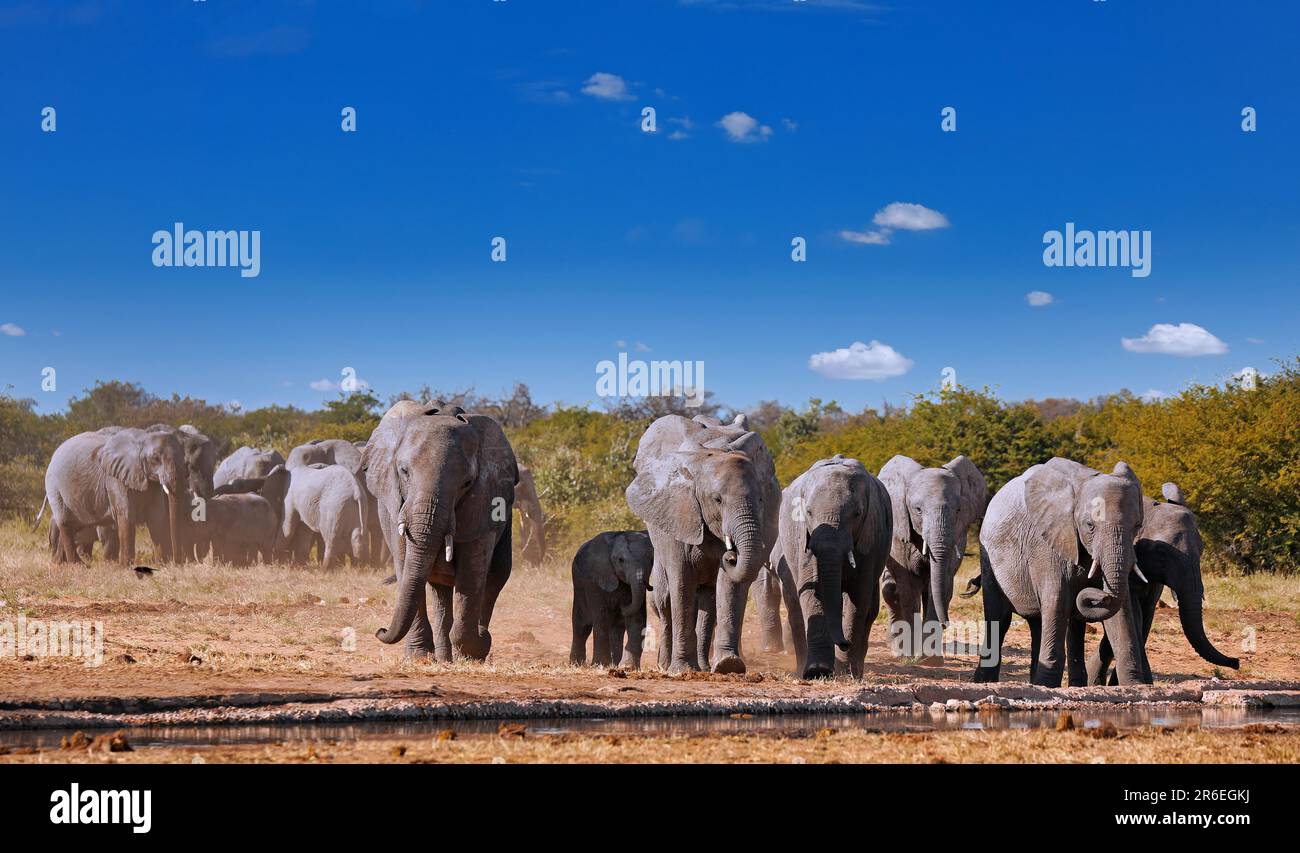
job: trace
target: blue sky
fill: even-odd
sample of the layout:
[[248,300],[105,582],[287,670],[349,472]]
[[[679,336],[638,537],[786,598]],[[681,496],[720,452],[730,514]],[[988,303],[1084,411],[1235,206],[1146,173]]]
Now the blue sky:
[[[133,379],[158,394],[182,393],[254,407],[276,402],[313,407],[338,392],[310,387],[350,366],[382,396],[421,385],[495,393],[524,380],[542,402],[595,403],[596,364],[626,348],[631,357],[704,361],[706,386],[731,406],[834,398],[853,410],[937,387],[946,366],[967,386],[991,385],[1008,398],[1177,390],[1300,353],[1299,61],[1293,42],[1300,16],[1293,4],[1245,2],[909,2],[486,2],[0,2],[0,384],[52,411],[98,379]],[[150,235],[179,221],[197,229],[261,229],[261,276],[243,279],[234,268],[154,268]],[[1046,268],[1042,235],[1071,221],[1081,229],[1151,231],[1151,275],[1134,279],[1126,268]],[[895,224],[882,246],[844,237],[879,232],[876,215]],[[507,238],[507,263],[490,262],[492,237]],[[642,107],[656,108],[659,133],[641,132]],[[357,133],[341,132],[342,107],[357,108]],[[805,237],[808,261],[791,262],[790,240]],[[41,132],[43,107],[57,108],[57,131]],[[1258,131],[1242,132],[1242,107],[1257,110]],[[40,390],[44,366],[57,368],[57,391]],[[957,109],[957,131],[942,132],[940,110]],[[835,351],[874,341],[886,346],[846,357]],[[1050,305],[1028,305],[1031,291],[1051,293]],[[1167,354],[1180,343],[1200,356]]]

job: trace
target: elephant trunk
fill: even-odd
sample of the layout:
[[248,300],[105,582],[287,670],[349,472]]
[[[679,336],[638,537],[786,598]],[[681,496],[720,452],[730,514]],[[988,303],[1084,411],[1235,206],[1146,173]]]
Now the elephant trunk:
[[1203,622],[1203,588],[1198,573],[1191,573],[1193,579],[1177,590],[1179,614],[1181,625],[1185,636],[1195,651],[1206,661],[1219,666],[1224,666],[1235,670],[1239,668],[1239,658],[1225,656],[1215,648],[1206,635]]
[[[832,537],[810,544],[815,575],[811,578],[820,612],[810,614],[807,634],[810,650],[816,645],[828,642],[843,651],[848,651],[849,646],[843,632],[843,606],[842,583],[843,566],[847,559],[852,543],[847,535]],[[823,630],[815,630],[814,619],[818,614],[824,622]]]
[[181,542],[178,531],[179,525],[179,517],[181,512],[180,503],[180,497],[174,489],[167,496],[169,547],[172,561],[179,563],[181,559]]
[[948,609],[952,595],[952,579],[956,567],[951,565],[954,555],[953,538],[954,520],[950,517],[952,513],[936,513],[924,521],[925,541],[929,552],[930,574],[930,589],[934,618],[942,627],[948,623]]
[[723,524],[727,534],[733,541],[734,552],[728,551],[722,562],[722,568],[734,582],[749,585],[755,580],[767,557],[764,546],[759,524],[752,512],[744,511],[735,515],[730,524]]
[[452,529],[450,518],[439,517],[439,499],[436,494],[407,503],[399,515],[400,534],[408,538],[397,603],[388,628],[380,628],[375,635],[384,644],[396,644],[407,635],[418,613],[425,594],[424,587],[428,580],[428,570],[435,548],[442,546],[447,532]]
[[1087,622],[1109,621],[1127,605],[1129,596],[1129,574],[1134,564],[1134,552],[1131,539],[1119,524],[1107,524],[1098,528],[1094,537],[1094,554],[1091,572],[1099,568],[1103,579],[1103,589],[1085,588],[1076,596],[1076,606],[1082,618]]

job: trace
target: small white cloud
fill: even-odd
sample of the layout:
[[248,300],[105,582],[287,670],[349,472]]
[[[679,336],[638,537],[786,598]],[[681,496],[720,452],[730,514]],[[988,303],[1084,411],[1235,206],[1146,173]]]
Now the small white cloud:
[[898,202],[894,202],[877,212],[872,221],[879,227],[900,230],[931,230],[949,227],[949,222],[944,214],[919,204]]
[[1229,347],[1221,340],[1204,328],[1190,323],[1174,324],[1156,324],[1141,338],[1122,338],[1122,348],[1131,352],[1145,354],[1161,354],[1188,357],[1225,354]]
[[1033,307],[1043,307],[1051,304],[1055,301],[1053,295],[1044,291],[1030,291],[1025,297],[1028,304]]
[[1251,337],[1247,337],[1246,340],[1249,343],[1253,345],[1261,345],[1266,342],[1262,339]]
[[689,134],[681,130],[674,130],[669,134],[668,139],[672,141],[680,141],[689,138]]
[[760,124],[756,119],[744,112],[736,111],[726,115],[715,124],[724,130],[730,140],[739,143],[751,143],[765,140],[771,136],[773,132],[770,126]]
[[868,245],[888,245],[890,242],[889,232],[886,230],[861,232],[863,231],[842,230],[839,233],[842,239],[854,243]]
[[627,101],[633,98],[624,79],[618,75],[605,72],[597,72],[587,79],[581,91],[585,94],[598,99],[612,101]]
[[628,345],[626,340],[619,339],[614,342],[615,347],[621,350],[626,349]]
[[870,344],[855,342],[846,348],[840,348],[833,351],[813,354],[809,359],[809,368],[825,377],[835,379],[882,380],[902,375],[909,371],[914,363],[888,345],[872,339]]
[[1168,398],[1169,396],[1166,392],[1155,389],[1151,389],[1140,395],[1140,400],[1141,399],[1147,402],[1153,402]]
[[25,329],[11,322],[0,324],[0,333],[13,337],[21,337],[26,335]]
[[309,382],[309,387],[314,390],[324,392],[339,390],[339,385],[331,380],[325,378]]
[[638,341],[635,344],[636,351],[641,352],[650,352],[651,348],[647,345],[642,342]]
[[787,131],[794,132],[798,130],[798,123],[788,118],[784,118],[780,119],[783,126]]

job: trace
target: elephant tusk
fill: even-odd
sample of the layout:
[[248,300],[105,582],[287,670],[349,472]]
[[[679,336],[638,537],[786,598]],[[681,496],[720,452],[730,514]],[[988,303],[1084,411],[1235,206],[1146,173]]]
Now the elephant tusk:
[[445,541],[445,557],[447,562],[450,563],[453,557],[453,546],[454,540],[452,534],[447,534]]
[[1138,567],[1137,568],[1136,563],[1133,568],[1133,573],[1145,584],[1149,584],[1149,582]]
[[724,542],[726,551],[734,551],[734,545],[732,540],[730,536],[724,536]]
[[928,542],[923,540],[922,555],[927,558],[930,556],[930,552]]
[[404,521],[400,521],[397,527],[397,531],[400,537],[406,538],[410,538],[407,533],[407,528]]
[[852,549],[848,553],[848,562],[851,567],[856,569],[856,561]]
[[1098,569],[1098,561],[1094,558],[1090,569],[1088,574],[1088,578],[1091,579],[1096,573]]
[[160,481],[160,485],[164,494],[169,496],[170,492],[165,484]]

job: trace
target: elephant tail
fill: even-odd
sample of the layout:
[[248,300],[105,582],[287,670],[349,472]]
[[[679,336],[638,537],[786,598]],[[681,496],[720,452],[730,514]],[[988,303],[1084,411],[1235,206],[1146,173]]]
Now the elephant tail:
[[36,530],[39,526],[42,517],[49,502],[48,494],[43,497],[41,506],[36,517],[31,526],[31,530]]
[[365,546],[368,541],[366,523],[366,508],[363,491],[358,490],[356,497],[356,502],[358,513],[358,529],[354,535],[352,544],[353,558],[360,560],[365,554]]
[[963,598],[971,598],[981,590],[982,582],[982,575],[977,575],[968,579],[966,589],[962,592],[958,595]]

